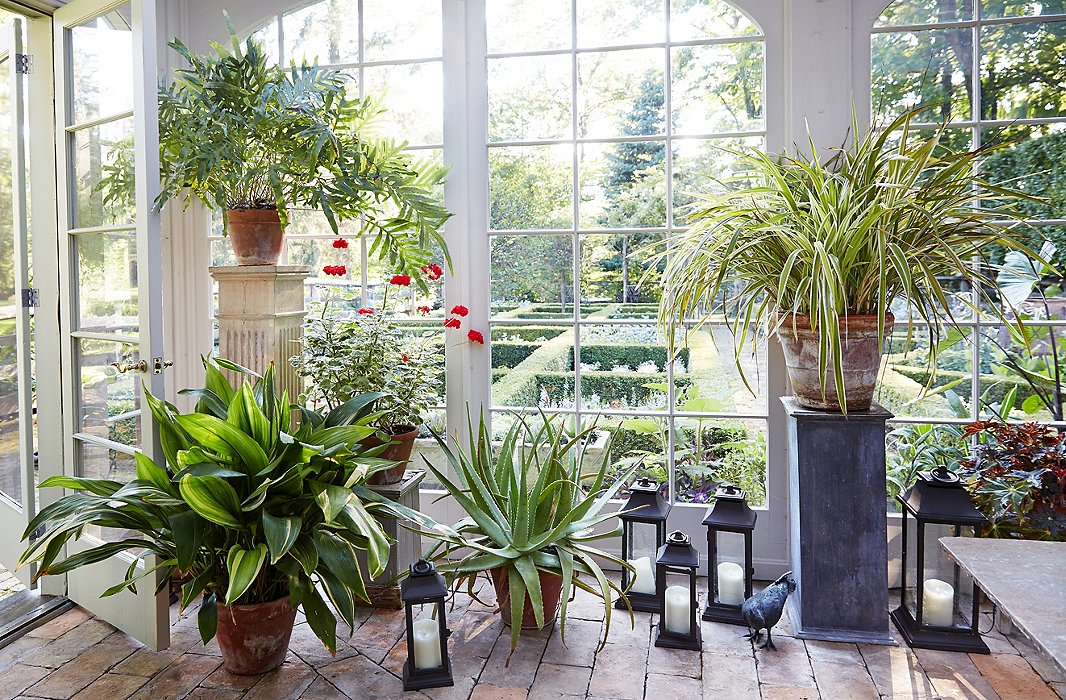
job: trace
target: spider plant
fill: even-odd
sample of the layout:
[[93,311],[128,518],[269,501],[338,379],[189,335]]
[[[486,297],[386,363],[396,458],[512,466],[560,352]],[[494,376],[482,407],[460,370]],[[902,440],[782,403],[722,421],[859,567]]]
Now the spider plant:
[[495,570],[497,580],[506,581],[511,625],[511,649],[517,647],[527,598],[539,629],[554,620],[555,610],[544,603],[551,594],[542,589],[541,573],[553,574],[561,580],[560,622],[564,643],[568,593],[575,586],[602,599],[605,613],[604,642],[609,631],[612,612],[612,591],[623,596],[621,588],[604,574],[598,559],[620,567],[629,567],[624,561],[593,546],[592,542],[619,535],[621,526],[605,527],[618,513],[603,511],[622,485],[630,482],[636,467],[630,469],[608,486],[605,481],[609,449],[603,449],[603,459],[592,470],[584,460],[586,446],[593,427],[570,435],[554,416],[540,414],[538,421],[517,416],[498,446],[494,446],[482,415],[476,432],[470,422],[466,445],[450,444],[435,434],[455,479],[429,463],[429,469],[467,514],[450,533],[442,528],[424,534],[439,541],[428,553],[456,590],[465,582],[471,595],[477,575]]
[[[747,384],[740,357],[756,328],[777,333],[785,323],[819,333],[818,370],[823,398],[828,376],[836,383],[844,406],[843,352],[847,337],[841,322],[851,316],[876,316],[878,350],[886,332],[893,303],[902,302],[908,311],[908,340],[914,328],[910,319],[921,318],[930,337],[929,367],[935,367],[937,341],[945,326],[958,327],[955,304],[977,312],[971,300],[946,290],[940,279],[954,276],[987,295],[996,283],[986,272],[986,249],[994,243],[1037,257],[1010,228],[1019,217],[1012,204],[1032,196],[987,182],[976,174],[981,159],[1007,144],[990,145],[966,152],[953,152],[942,143],[946,125],[928,131],[915,128],[916,110],[901,115],[883,129],[875,128],[860,136],[856,121],[854,139],[825,159],[811,139],[808,153],[771,155],[755,149],[727,150],[740,164],[736,175],[724,180],[720,191],[700,196],[690,216],[691,227],[657,254],[664,288],[658,318],[671,342],[682,319],[697,321],[694,330],[715,313],[724,313],[734,336],[737,368]],[[989,306],[1005,318],[995,299],[988,298]]]

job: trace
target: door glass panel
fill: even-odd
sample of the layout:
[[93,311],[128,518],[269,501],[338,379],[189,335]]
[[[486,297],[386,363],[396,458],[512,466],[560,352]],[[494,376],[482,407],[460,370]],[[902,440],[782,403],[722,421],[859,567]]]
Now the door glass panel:
[[136,335],[138,331],[138,301],[136,236],[134,231],[102,234],[83,234],[75,237],[78,262],[78,294],[80,313],[79,330],[89,331],[123,335]]
[[[136,462],[133,454],[122,452],[92,443],[83,442],[78,444],[80,471],[79,476],[94,478],[104,478],[120,482],[126,482],[136,478]],[[115,528],[105,528],[94,525],[90,525],[85,527],[85,534],[105,541],[116,541],[128,536],[137,536],[132,531]],[[130,553],[136,555],[139,549],[130,549]]]
[[71,96],[74,125],[131,110],[133,106],[133,39],[128,5],[95,19],[83,25],[72,28],[70,35],[73,76]]
[[[12,209],[10,120],[11,116],[11,90],[7,80],[0,79],[0,494],[17,503],[21,502],[22,491],[19,443],[19,407],[17,346],[16,339],[16,316],[19,307],[15,288],[14,267],[14,231]],[[0,76],[6,76],[8,71],[7,60],[0,62]]]
[[[131,446],[140,446],[141,374],[136,371],[120,372],[110,363],[135,364],[140,360],[136,345],[91,339],[79,339],[77,358],[80,370],[79,427],[80,432]],[[82,463],[80,476],[100,476],[93,466]]]
[[74,134],[73,155],[74,174],[76,185],[76,204],[73,214],[74,226],[79,228],[112,225],[126,225],[134,223],[134,163],[133,118],[129,117],[79,130]]

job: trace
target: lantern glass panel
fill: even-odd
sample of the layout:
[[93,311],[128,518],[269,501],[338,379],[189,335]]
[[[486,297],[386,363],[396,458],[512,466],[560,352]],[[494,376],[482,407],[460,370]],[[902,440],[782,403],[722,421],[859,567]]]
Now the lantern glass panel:
[[717,545],[711,573],[717,584],[715,601],[723,604],[736,605],[743,603],[745,591],[744,569],[746,565],[745,560],[745,534],[722,531],[716,531]]
[[939,543],[939,538],[956,536],[971,537],[975,535],[973,527],[936,524],[926,524],[924,530],[924,562],[923,621],[926,626],[970,628],[973,619],[974,582],[968,574],[950,559]]
[[647,556],[654,563],[660,543],[657,535],[657,525],[653,523],[631,522],[629,526],[629,559],[636,559]]
[[904,563],[906,567],[900,584],[906,586],[901,591],[902,604],[910,614],[912,618],[917,619],[917,593],[918,571],[917,558],[918,526],[917,521],[908,513],[904,513],[905,550]]
[[422,671],[438,669],[442,668],[444,664],[441,652],[440,638],[441,630],[440,620],[445,619],[444,603],[439,601],[411,605],[413,648],[412,658],[415,669]]

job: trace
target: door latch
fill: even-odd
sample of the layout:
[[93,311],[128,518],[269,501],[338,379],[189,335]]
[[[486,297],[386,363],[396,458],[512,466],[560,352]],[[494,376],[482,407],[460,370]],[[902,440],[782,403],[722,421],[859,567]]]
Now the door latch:
[[137,362],[114,362],[110,363],[110,366],[114,367],[118,373],[126,373],[132,371],[136,371],[142,373],[146,373],[148,370],[148,365],[147,361],[143,359]]
[[173,361],[164,360],[162,357],[154,357],[152,366],[153,366],[153,374],[161,374],[163,370],[173,366]]

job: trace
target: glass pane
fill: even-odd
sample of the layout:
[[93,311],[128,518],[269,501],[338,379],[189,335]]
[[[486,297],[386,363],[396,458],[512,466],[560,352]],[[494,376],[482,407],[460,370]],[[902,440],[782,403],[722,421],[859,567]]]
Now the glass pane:
[[[392,0],[362,0],[364,20],[365,61],[395,60],[442,56],[442,0],[405,0],[399,3]],[[340,0],[333,0],[351,13],[351,3]]]
[[387,110],[380,121],[385,134],[411,145],[425,145],[440,144],[443,140],[443,82],[441,61],[365,68],[364,73],[367,94],[378,96]]
[[134,150],[133,121],[132,117],[79,130],[73,136],[73,172],[76,188],[76,205],[73,214],[74,226],[79,228],[112,225],[124,225],[133,223],[135,216],[134,193]]
[[717,596],[716,602],[731,605],[741,605],[745,598],[745,585],[743,572],[746,565],[745,554],[745,536],[741,533],[720,531],[716,535],[716,559],[708,564],[714,578]]
[[325,0],[284,15],[283,20],[286,65],[290,61],[316,63],[320,65],[359,61],[359,42],[358,11],[347,0]]
[[982,17],[989,18],[1030,16],[1062,14],[1066,14],[1066,3],[1062,0],[982,0]]
[[[981,328],[981,371],[980,375],[981,413],[983,417],[1001,416],[1005,410],[1011,412],[1010,418],[1030,420],[1049,421],[1063,415],[1063,402],[1056,391],[1055,371],[1066,363],[1066,328],[1026,323],[1026,336],[1022,336],[1017,328],[1002,326]],[[1062,319],[1066,313],[1066,299],[1049,289],[1046,301],[1048,310],[1053,318]],[[1013,394],[1015,398],[1010,406],[1003,404]],[[1043,303],[1034,300],[1033,307],[1043,307]],[[1040,317],[1048,315],[1041,309]]]
[[[119,372],[111,363],[127,364],[140,362],[137,346],[97,340],[78,339],[76,363],[80,379],[78,431],[116,442],[136,447],[140,445],[141,372],[135,371]],[[92,476],[105,476],[93,471]]]
[[962,334],[953,332],[946,338],[933,338],[932,342],[939,346],[935,371],[928,367],[927,358],[931,341],[925,326],[914,326],[909,337],[906,323],[897,323],[884,346],[883,367],[875,393],[874,400],[896,415],[914,417],[971,418],[972,354],[971,334],[968,328]]
[[[77,441],[78,477],[108,479],[125,483],[136,478],[136,463],[134,455],[87,442]],[[84,531],[88,536],[107,541],[116,541],[135,534],[130,531],[113,528],[102,528],[96,525],[87,525]]]
[[924,105],[919,121],[930,122],[968,120],[972,118],[971,108],[973,52],[972,33],[970,29],[937,29],[873,34],[871,49],[872,79],[872,107],[879,121],[886,122],[908,110]]
[[1062,52],[1066,43],[1066,22],[1023,22],[983,27],[981,31],[981,114],[983,119],[1006,119],[1056,117],[1066,115],[1066,98],[1061,87],[1066,80],[1066,64],[1056,59]]
[[674,142],[673,167],[674,175],[673,198],[673,225],[686,226],[685,216],[696,195],[717,188],[716,181],[736,175],[736,157],[730,152],[745,148],[764,148],[765,138],[753,137],[710,139],[712,140],[682,139]]
[[513,147],[491,148],[489,154],[490,180],[489,184],[490,204],[489,228],[493,230],[549,229],[570,228],[573,224],[572,148],[566,145],[554,146]]
[[947,467],[953,471],[957,470],[959,461],[970,456],[969,444],[962,435],[962,426],[906,423],[892,425],[886,439],[887,485],[888,511],[899,512],[901,508],[896,497],[912,486],[919,471],[929,471],[941,466]]
[[670,33],[672,41],[679,41],[759,35],[759,29],[744,13],[727,2],[720,0],[672,0],[670,7]]
[[486,3],[486,16],[488,49],[489,53],[507,53],[565,48],[571,47],[571,0],[492,0]]
[[[990,183],[1018,189],[1040,198],[1042,202],[1021,202],[1015,207],[1029,216],[1036,218],[1066,218],[1066,184],[1060,176],[1062,159],[1066,150],[1066,134],[1061,125],[1045,126],[988,127],[981,130],[982,145],[1000,146],[983,159],[980,172]],[[1061,245],[1059,253],[1066,251]]]
[[280,62],[278,23],[277,19],[275,18],[261,28],[252,33],[250,37],[258,42],[263,46],[269,61],[276,64]]
[[211,240],[211,266],[229,266],[236,265],[236,260],[232,248],[227,238],[215,239]]
[[[21,504],[22,490],[22,460],[20,455],[19,436],[20,412],[18,378],[18,360],[16,334],[16,317],[20,303],[15,285],[14,230],[12,208],[13,189],[10,176],[12,155],[10,138],[11,128],[10,82],[0,79],[0,174],[0,237],[0,493]],[[7,76],[8,63],[6,59],[0,63],[0,74]]]
[[734,412],[765,414],[767,410],[766,384],[767,380],[767,341],[757,333],[750,333],[741,351],[740,360],[743,376],[737,367],[734,339],[728,327],[722,324],[706,324],[698,330],[679,340],[675,364],[676,410],[687,413],[711,413]]
[[665,130],[664,91],[664,53],[658,49],[579,54],[578,59],[578,136],[590,138],[662,134]]
[[511,313],[512,318],[572,318],[574,297],[573,282],[573,239],[571,235],[547,235],[520,235],[494,236],[491,240],[491,297],[493,304],[542,305],[537,308],[525,307]]
[[665,141],[641,141],[612,144],[591,143],[579,145],[580,228],[644,228],[665,227],[667,219],[666,208]]
[[[519,343],[503,341],[509,334],[509,328],[494,326],[492,331],[493,363],[501,365],[493,368],[492,401],[493,406],[538,407],[554,410],[572,410],[574,406],[574,392],[575,380],[570,361],[574,338],[572,327],[561,327],[562,333],[541,343],[522,360],[521,355],[527,349]],[[504,344],[498,352],[494,346],[498,336]]]
[[133,109],[133,43],[129,4],[115,10],[70,30],[71,64],[72,71],[71,92],[73,123],[81,123]]
[[77,255],[79,330],[125,335],[137,335],[139,326],[136,235],[132,232],[102,234],[80,234],[74,237]]
[[580,0],[577,4],[577,34],[579,47],[614,46],[663,42],[665,38],[665,26],[662,0]]
[[495,59],[489,59],[488,65],[489,140],[527,140],[564,138],[571,134],[571,57],[566,55]]
[[[662,409],[666,403],[667,367],[669,363],[669,354],[662,337],[655,325],[617,325],[613,326],[582,326],[579,358],[582,395],[582,408],[592,411],[605,410]],[[575,361],[573,349],[569,359],[572,367]]]
[[750,506],[763,506],[766,501],[766,422],[753,420],[675,418],[674,422],[675,432],[675,483],[678,502],[705,503],[712,497],[719,483],[728,482],[743,488]]
[[665,234],[657,233],[583,235],[581,251],[581,311],[583,316],[617,319],[653,319],[657,317],[657,303],[662,289],[655,283],[642,284],[642,278],[648,268],[648,261],[654,245],[664,240]]
[[764,43],[751,41],[738,43],[675,48],[672,54],[674,83],[672,88],[674,132],[678,134],[707,134],[723,132],[760,130],[764,128],[762,96],[763,92]]
[[924,546],[925,562],[923,596],[923,624],[934,627],[969,627],[973,613],[974,584],[972,578],[949,558],[939,543],[940,538],[955,536],[973,536],[972,528],[967,527],[958,533],[952,525],[926,524],[924,530]]
[[[596,419],[597,433],[596,444],[610,450],[607,456],[609,482],[622,477],[630,468],[637,467],[636,478],[647,477],[661,484],[664,497],[669,497],[669,473],[666,455],[668,450],[667,420],[663,415],[650,414],[643,416],[602,416]],[[603,455],[590,452],[585,455],[585,472],[597,467]],[[619,497],[625,498],[625,488]]]
[[875,25],[880,27],[916,24],[939,23],[969,20],[973,18],[973,0],[895,0],[882,14]]

